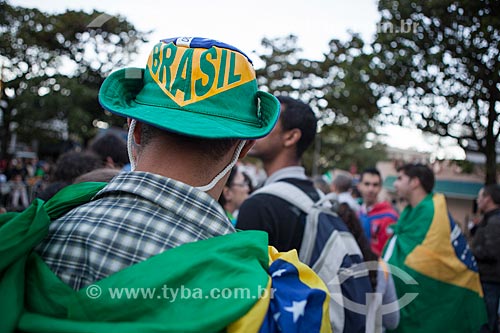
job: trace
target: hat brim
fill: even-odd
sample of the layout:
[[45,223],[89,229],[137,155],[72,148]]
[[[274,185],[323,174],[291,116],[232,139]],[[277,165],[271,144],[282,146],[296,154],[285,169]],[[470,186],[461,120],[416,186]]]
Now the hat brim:
[[238,122],[232,119],[197,113],[184,111],[180,109],[140,104],[135,102],[135,98],[142,88],[144,83],[142,79],[145,69],[135,68],[126,68],[111,73],[102,84],[99,93],[99,101],[103,108],[115,114],[135,119],[165,130],[190,136],[215,139],[222,138],[256,139],[267,135],[275,125],[278,119],[280,106],[278,100],[269,93],[262,91],[257,91],[257,97],[260,101],[259,106],[259,123]]

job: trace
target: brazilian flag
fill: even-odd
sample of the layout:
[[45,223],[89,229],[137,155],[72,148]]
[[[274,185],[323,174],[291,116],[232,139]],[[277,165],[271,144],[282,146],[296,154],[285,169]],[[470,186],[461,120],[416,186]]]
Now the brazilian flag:
[[[476,262],[459,227],[455,224],[448,212],[445,197],[441,194],[429,194],[415,207],[408,206],[402,213],[394,229],[394,234],[384,249],[384,259],[393,267],[392,272],[400,304],[400,323],[395,332],[408,333],[479,332],[481,326],[486,320],[485,306]],[[398,269],[403,270],[406,274],[398,273]]]
[[331,332],[328,310],[329,298],[326,286],[312,270],[300,262],[295,251],[280,253],[268,246],[267,234],[259,231],[240,232],[182,245],[159,254],[122,270],[77,291],[64,284],[32,249],[47,235],[49,223],[74,207],[89,201],[105,185],[101,183],[83,183],[68,187],[46,202],[38,200],[22,213],[8,213],[0,215],[0,332],[70,332],[74,333],[93,332],[250,332]]

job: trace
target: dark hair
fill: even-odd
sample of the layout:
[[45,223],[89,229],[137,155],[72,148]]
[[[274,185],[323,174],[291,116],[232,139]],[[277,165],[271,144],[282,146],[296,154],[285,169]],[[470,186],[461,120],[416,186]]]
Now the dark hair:
[[51,178],[51,182],[65,182],[72,183],[76,177],[93,170],[102,167],[103,163],[99,156],[94,153],[87,151],[81,152],[71,151],[60,155],[55,165],[55,168]]
[[[231,170],[228,178],[225,185],[226,187],[230,187],[237,173],[238,167],[236,166],[234,166]],[[218,202],[224,207],[225,203],[226,205],[226,200],[224,196],[223,192],[222,192],[219,198]]]
[[363,177],[365,174],[369,174],[378,176],[381,182],[382,182],[382,177],[378,169],[371,167],[373,168],[367,168],[363,170],[360,176],[360,182],[362,182],[363,178]]
[[100,156],[105,163],[109,156],[117,167],[122,167],[129,162],[127,150],[127,145],[125,140],[112,133],[108,133],[94,140],[89,147],[90,150]]
[[[341,203],[337,211],[338,214],[342,219],[345,223],[347,227],[354,237],[360,249],[363,256],[365,262],[374,261],[378,261],[378,256],[371,250],[371,246],[365,235],[360,222],[354,211],[345,203]],[[369,270],[369,276],[371,284],[374,290],[376,290],[377,280],[377,270]]]
[[141,128],[141,139],[142,145],[147,145],[154,137],[161,136],[167,137],[178,143],[196,151],[200,154],[216,161],[219,161],[240,139],[210,139],[187,136],[180,134],[166,131],[145,123],[142,123]]
[[281,123],[284,130],[289,130],[297,128],[301,131],[301,136],[296,146],[296,152],[297,158],[301,158],[304,152],[313,142],[317,131],[317,120],[310,106],[300,101],[287,96],[279,96],[277,97],[283,107],[280,116]]
[[430,193],[434,187],[435,179],[433,171],[427,166],[423,164],[417,163],[419,164],[414,164],[408,163],[410,164],[405,164],[397,169],[398,172],[402,172],[410,178],[410,179],[415,178],[419,179],[421,185],[426,192],[426,193]]
[[353,185],[350,190],[351,190],[351,195],[354,199],[359,198],[363,197],[362,196],[360,192],[357,187],[358,186]]
[[79,176],[95,169],[102,167],[103,163],[99,156],[89,151],[80,152],[76,151],[70,151],[60,155],[56,162],[54,170],[50,178],[50,182],[45,187],[35,194],[36,197],[46,201],[55,195],[61,189],[73,183],[74,180]]
[[500,185],[496,184],[491,184],[484,187],[483,188],[483,193],[491,197],[492,201],[496,204],[500,204]]

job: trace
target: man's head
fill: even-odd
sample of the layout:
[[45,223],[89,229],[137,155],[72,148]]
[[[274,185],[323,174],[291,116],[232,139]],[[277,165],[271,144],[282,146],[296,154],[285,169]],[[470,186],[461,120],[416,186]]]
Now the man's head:
[[55,165],[55,168],[51,178],[51,182],[58,182],[56,181],[72,183],[76,177],[88,172],[102,167],[103,163],[100,157],[93,152],[89,151],[77,152],[79,151],[69,151],[59,156],[59,157]]
[[245,140],[251,140],[267,135],[275,125],[279,115],[279,103],[275,97],[257,89],[255,73],[249,58],[235,47],[213,40],[201,38],[172,38],[163,40],[154,46],[145,69],[127,68],[112,73],[104,82],[99,93],[99,101],[106,110],[130,118],[129,155],[132,155],[131,142],[136,142],[135,155],[131,159],[132,166],[142,151],[153,144],[162,148],[162,153],[157,154],[158,160],[166,158],[175,152],[198,154],[208,157],[203,161],[205,169],[210,170],[222,155],[225,159],[229,155],[234,157],[224,170],[210,182],[210,188],[224,176],[234,164],[241,150],[243,155],[252,145],[243,146]]
[[317,120],[311,108],[306,104],[300,101],[287,96],[277,96],[281,106],[281,111],[279,119],[276,125],[269,135],[258,140],[250,153],[250,154],[263,160],[264,162],[273,160],[279,155],[285,155],[296,162],[300,160],[304,152],[313,142],[316,134],[317,126]]
[[104,163],[106,167],[115,168],[121,168],[128,163],[128,157],[127,152],[126,141],[114,134],[108,133],[96,138],[90,145],[89,148],[90,150],[100,156]]
[[380,172],[375,168],[367,168],[362,172],[360,177],[360,181],[357,187],[363,199],[363,201],[368,207],[373,205],[377,202],[378,196],[382,188],[382,178]]
[[340,174],[336,175],[332,182],[331,187],[332,191],[338,193],[343,193],[347,192],[351,189],[352,183],[352,177],[349,175],[345,174]]
[[432,192],[434,186],[435,180],[433,171],[428,166],[421,164],[405,164],[397,169],[398,173],[398,177],[394,184],[395,189],[400,197],[405,199],[412,204],[412,198],[416,197],[420,198]]
[[488,185],[482,188],[479,192],[477,200],[477,204],[478,208],[481,213],[486,213],[490,211],[495,209],[500,208],[500,185],[496,184]]

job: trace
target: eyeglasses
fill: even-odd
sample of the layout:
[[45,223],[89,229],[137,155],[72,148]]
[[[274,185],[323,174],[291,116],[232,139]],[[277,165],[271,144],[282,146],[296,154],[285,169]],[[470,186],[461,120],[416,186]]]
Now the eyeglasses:
[[231,187],[233,186],[244,187],[248,187],[250,185],[248,181],[245,181],[241,183],[231,183]]

